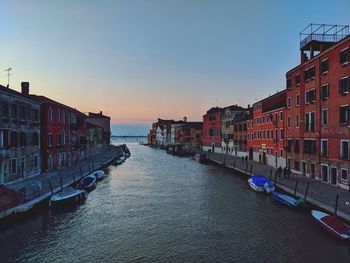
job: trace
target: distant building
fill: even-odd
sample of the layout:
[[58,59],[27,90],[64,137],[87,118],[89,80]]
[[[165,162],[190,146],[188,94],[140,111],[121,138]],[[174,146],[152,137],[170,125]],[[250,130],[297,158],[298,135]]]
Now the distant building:
[[[238,131],[235,128],[236,122],[241,120],[243,115],[246,110],[246,109],[240,106],[236,105],[232,105],[232,106],[225,107],[222,109],[221,118],[222,125],[221,128],[221,152],[227,154],[234,155],[232,154],[237,154],[237,147],[235,147],[234,133]],[[238,141],[236,141],[236,146],[238,145]]]
[[176,124],[179,125],[176,129],[175,134],[176,132],[176,143],[179,144],[183,144],[187,145],[196,150],[200,149],[202,145],[202,139],[201,141],[203,124],[202,122],[186,122],[182,124]]
[[284,124],[286,108],[286,90],[284,90],[253,104],[253,119],[248,122],[247,127],[248,130],[247,135],[247,145],[249,149],[249,158],[264,164],[275,167],[281,166],[282,168],[286,166],[285,153],[284,149],[285,145],[285,133]]
[[28,97],[29,87],[29,82],[22,82],[22,93],[0,85],[0,101],[1,105],[0,110],[0,184],[8,183],[14,181],[34,176],[39,175],[41,171],[40,136],[40,103]]
[[87,157],[89,158],[104,151],[105,150],[104,143],[105,145],[104,134],[104,128],[94,124],[87,121],[86,124],[87,134],[86,139],[87,137]]
[[248,109],[247,109],[239,115],[236,118],[234,124],[234,134],[233,138],[234,146],[232,154],[239,157],[243,156],[247,156],[248,149],[247,145],[248,145],[247,141],[248,135],[248,130],[247,128],[249,124],[253,117],[253,110],[248,104]]
[[222,108],[218,107],[214,107],[209,110],[206,113],[203,117],[203,132],[202,137],[203,149],[204,151],[217,152],[221,152],[221,128],[222,124],[221,120]]
[[101,110],[99,113],[95,113],[89,112],[87,117],[86,120],[88,122],[96,125],[103,128],[103,135],[104,145],[107,146],[110,144],[111,133],[110,126],[110,122],[111,118],[109,116],[103,115],[103,113]]
[[349,109],[350,101],[350,39],[348,26],[317,25],[311,24],[301,34],[300,50],[301,60],[300,64],[286,73],[287,99],[287,126],[286,130],[287,144],[287,164],[293,172],[321,180],[321,181],[349,189],[350,153],[350,124],[349,119],[350,113]]

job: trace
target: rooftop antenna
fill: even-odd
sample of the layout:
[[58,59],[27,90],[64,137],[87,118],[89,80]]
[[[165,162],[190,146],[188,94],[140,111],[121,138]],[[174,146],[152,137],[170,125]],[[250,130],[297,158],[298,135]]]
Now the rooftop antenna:
[[217,108],[219,105],[219,100],[220,99],[216,98]]
[[5,70],[6,72],[7,70],[7,75],[6,73],[8,80],[7,88],[8,86],[9,88],[10,78],[10,74],[11,76],[10,71],[13,69],[11,67]]

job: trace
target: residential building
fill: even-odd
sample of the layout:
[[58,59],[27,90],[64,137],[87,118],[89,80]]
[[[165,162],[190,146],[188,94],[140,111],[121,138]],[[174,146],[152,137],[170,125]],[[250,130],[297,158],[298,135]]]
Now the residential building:
[[253,104],[253,119],[247,122],[247,143],[249,150],[249,158],[264,164],[275,167],[284,167],[286,166],[284,145],[285,147],[285,138],[284,133],[285,131],[284,124],[286,108],[286,90],[284,90],[275,94]]
[[222,124],[221,120],[222,108],[218,107],[214,107],[209,110],[206,113],[203,117],[203,132],[202,136],[203,150],[205,151],[216,152],[220,152],[222,151],[221,144],[221,128]]
[[222,122],[221,131],[221,152],[227,154],[232,154],[232,155],[237,152],[235,151],[234,150],[234,136],[236,121],[240,121],[242,117],[242,116],[246,109],[240,106],[236,105],[232,105],[232,106],[225,107],[222,109],[221,118],[221,124]]
[[111,133],[110,126],[110,122],[111,118],[108,116],[104,115],[102,111],[101,111],[98,113],[89,112],[87,118],[86,116],[86,121],[90,123],[90,124],[94,124],[98,126],[103,128],[103,140],[104,142],[102,147],[106,149],[110,144]]
[[253,108],[248,105],[248,109],[247,109],[239,115],[236,118],[234,125],[234,133],[233,138],[234,146],[232,154],[235,156],[241,157],[243,156],[247,156],[248,148],[247,140],[248,136],[248,126],[253,117]]
[[300,33],[301,40],[300,45],[301,63],[286,73],[287,93],[287,116],[290,120],[286,130],[287,144],[287,162],[293,172],[298,173],[315,178],[327,183],[340,186],[349,189],[349,173],[350,169],[349,154],[350,129],[349,125],[350,83],[350,39],[348,26],[317,25],[312,24]]
[[41,143],[40,136],[40,103],[32,99],[28,96],[29,86],[29,82],[22,82],[21,89],[21,93],[7,87],[0,85],[0,173],[0,184],[8,183],[14,181],[34,176],[39,175],[41,171],[41,162],[40,147]]
[[70,166],[77,163],[80,160],[87,159],[86,120],[86,115],[68,106],[43,96],[33,95],[29,95],[30,98],[40,103],[41,107],[41,146],[42,170],[47,171],[52,171]]

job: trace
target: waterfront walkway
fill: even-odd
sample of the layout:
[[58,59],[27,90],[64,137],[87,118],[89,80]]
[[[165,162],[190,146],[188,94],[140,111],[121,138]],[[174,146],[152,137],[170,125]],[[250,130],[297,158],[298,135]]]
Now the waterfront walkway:
[[275,176],[276,172],[276,169],[258,162],[249,160],[247,163],[240,158],[228,155],[216,153],[208,153],[208,158],[212,161],[247,175],[254,174],[264,175],[274,181],[276,180],[276,186],[281,189],[291,194],[294,194],[296,183],[298,180],[296,195],[298,197],[304,198],[309,183],[309,187],[306,199],[310,203],[315,206],[322,208],[331,213],[335,212],[336,194],[338,193],[339,197],[338,202],[338,208],[337,215],[349,221],[350,221],[350,206],[345,203],[350,200],[350,191],[344,190],[338,187],[318,181],[318,180],[303,176],[291,174],[289,178],[284,178],[282,171],[281,177]]

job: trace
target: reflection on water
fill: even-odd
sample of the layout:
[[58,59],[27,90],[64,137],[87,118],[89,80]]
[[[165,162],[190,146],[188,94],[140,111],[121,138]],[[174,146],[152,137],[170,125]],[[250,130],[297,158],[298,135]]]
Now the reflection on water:
[[0,242],[1,262],[139,262],[295,262],[350,262],[349,245],[337,241],[315,224],[309,214],[289,209],[276,202],[266,195],[253,192],[248,186],[245,178],[232,174],[232,171],[209,165],[202,165],[187,158],[181,158],[169,155],[162,151],[139,145],[138,143],[130,143],[131,157],[121,166],[108,168],[108,175],[88,197],[86,203],[73,209],[55,213],[47,209],[28,219],[0,230]]

